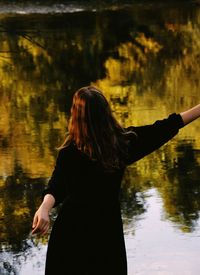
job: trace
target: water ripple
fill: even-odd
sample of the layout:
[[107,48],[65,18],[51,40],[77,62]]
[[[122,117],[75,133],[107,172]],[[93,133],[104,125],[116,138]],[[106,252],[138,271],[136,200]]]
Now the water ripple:
[[0,14],[53,14],[66,13],[70,13],[81,12],[85,10],[92,10],[92,8],[90,7],[84,7],[79,5],[75,5],[69,4],[68,5],[62,4],[56,4],[49,6],[32,4],[24,5],[10,4],[0,5]]

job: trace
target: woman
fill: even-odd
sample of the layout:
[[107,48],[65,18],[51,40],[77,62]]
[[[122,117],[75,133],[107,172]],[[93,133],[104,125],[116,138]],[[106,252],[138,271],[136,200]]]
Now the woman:
[[157,149],[176,135],[181,128],[200,116],[200,104],[185,112],[179,114],[173,113],[168,118],[157,121],[153,124],[139,127],[132,126],[125,128],[121,127],[112,114],[108,101],[100,90],[91,86],[80,88],[74,95],[71,110],[71,115],[68,127],[68,136],[59,150],[54,171],[43,194],[43,200],[34,217],[32,233],[47,234],[50,222],[49,215],[51,209],[61,203],[61,207],[51,231],[46,258],[45,274],[64,275],[127,275],[127,261],[120,207],[120,186],[126,166],[131,164]]

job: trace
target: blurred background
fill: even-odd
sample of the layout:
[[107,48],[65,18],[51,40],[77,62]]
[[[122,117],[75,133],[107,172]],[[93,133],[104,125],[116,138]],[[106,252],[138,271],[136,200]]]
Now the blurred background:
[[[43,275],[48,235],[44,237],[31,236],[30,232],[33,216],[41,201],[41,193],[51,175],[57,154],[56,147],[62,143],[66,133],[72,97],[77,88],[92,84],[101,89],[109,101],[115,116],[123,126],[152,124],[155,120],[166,118],[171,113],[184,111],[200,102],[200,1],[137,1],[0,1],[0,240],[0,274]],[[199,275],[200,231],[200,122],[197,120],[180,131],[171,141],[155,152],[127,168],[122,184],[121,202],[128,261],[129,275]],[[53,222],[59,209],[53,209],[51,216]]]

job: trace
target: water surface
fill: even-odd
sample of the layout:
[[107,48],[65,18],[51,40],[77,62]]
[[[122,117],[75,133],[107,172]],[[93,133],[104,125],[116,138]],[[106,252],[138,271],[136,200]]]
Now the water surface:
[[[113,6],[96,9],[86,6],[63,6],[63,12],[52,11],[52,6],[46,6],[38,11],[37,5],[29,7],[17,6],[12,12],[3,6],[0,7],[0,141],[0,208],[1,212],[0,227],[1,248],[0,274],[25,274],[38,275],[43,274],[46,248],[48,236],[41,238],[29,236],[33,215],[40,203],[41,192],[51,175],[57,153],[55,149],[63,140],[65,136],[73,93],[81,86],[92,84],[103,90],[110,103],[116,117],[123,126],[149,124],[174,112],[180,112],[200,102],[199,62],[200,58],[200,10],[198,6],[190,3],[185,5],[175,4],[166,5],[141,4]],[[200,163],[199,120],[180,130],[177,136],[157,151],[127,168],[123,181],[121,199],[129,269],[129,275],[140,274],[149,275],[153,274],[198,275],[200,271],[198,260],[200,249],[199,237],[200,233],[199,220],[200,206]],[[56,216],[56,208],[52,214],[52,223]]]

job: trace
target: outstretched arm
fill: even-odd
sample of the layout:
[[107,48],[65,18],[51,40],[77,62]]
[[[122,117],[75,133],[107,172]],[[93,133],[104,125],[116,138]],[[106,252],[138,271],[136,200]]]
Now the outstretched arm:
[[189,109],[186,111],[180,113],[181,116],[183,121],[184,125],[186,125],[198,118],[200,117],[200,104],[197,105],[193,107],[194,108]]
[[140,159],[154,151],[159,148],[176,135],[179,131],[179,129],[190,123],[196,119],[200,117],[200,104],[199,104],[185,111],[178,114],[174,113],[169,116],[168,118],[161,120],[156,121],[154,124],[136,127],[132,126],[125,128],[132,131],[137,134],[134,138],[130,139],[130,155],[128,159],[128,165]]

